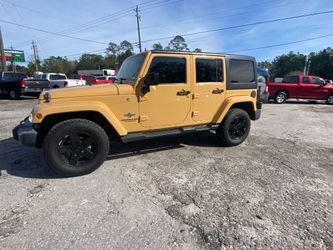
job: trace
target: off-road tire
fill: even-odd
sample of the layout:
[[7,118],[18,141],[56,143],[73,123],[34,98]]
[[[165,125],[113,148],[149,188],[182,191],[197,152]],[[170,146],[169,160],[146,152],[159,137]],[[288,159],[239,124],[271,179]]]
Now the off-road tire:
[[280,104],[284,103],[287,99],[288,97],[286,93],[282,91],[279,91],[275,96],[274,100],[276,104],[277,103]]
[[83,119],[71,119],[59,123],[52,127],[45,138],[43,145],[43,152],[45,160],[49,167],[61,175],[66,177],[84,175],[92,172],[102,165],[109,153],[109,139],[105,131],[97,124],[89,120]]
[[327,104],[332,105],[333,105],[333,95],[331,95],[327,98],[326,102]]
[[[223,121],[220,125],[216,132],[217,137],[222,145],[225,146],[235,146],[240,144],[245,141],[250,131],[251,125],[251,121],[248,113],[244,110],[235,108],[228,111],[227,115]],[[245,123],[245,126],[240,126],[243,122]],[[237,125],[238,120],[240,123]],[[239,126],[238,128],[237,130],[237,126]]]

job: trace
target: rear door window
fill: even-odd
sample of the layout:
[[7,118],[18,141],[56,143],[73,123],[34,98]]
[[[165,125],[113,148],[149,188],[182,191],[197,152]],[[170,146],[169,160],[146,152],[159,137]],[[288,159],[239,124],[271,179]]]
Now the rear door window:
[[282,82],[285,83],[290,83],[297,84],[298,82],[298,76],[288,76],[284,77],[284,78]]
[[197,58],[196,61],[196,81],[197,83],[218,82],[223,82],[223,73],[222,60],[220,59],[207,59]]
[[59,75],[58,74],[54,75],[50,75],[50,80],[65,80],[66,78],[67,77],[63,75]]
[[307,77],[302,77],[302,83],[308,84],[309,82],[309,78]]

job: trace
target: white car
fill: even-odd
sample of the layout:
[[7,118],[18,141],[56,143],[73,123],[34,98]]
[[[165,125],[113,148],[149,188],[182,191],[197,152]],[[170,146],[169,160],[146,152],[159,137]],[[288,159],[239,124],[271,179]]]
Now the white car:
[[72,79],[68,79],[66,75],[65,74],[57,73],[44,73],[37,76],[36,80],[48,80],[50,84],[49,83],[49,88],[56,88],[71,87],[87,85],[85,80]]

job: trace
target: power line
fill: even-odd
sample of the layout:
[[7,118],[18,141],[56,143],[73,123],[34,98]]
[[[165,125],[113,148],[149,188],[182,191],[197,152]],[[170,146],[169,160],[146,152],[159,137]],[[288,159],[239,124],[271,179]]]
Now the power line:
[[0,19],[0,22],[6,23],[12,25],[29,29],[37,31],[44,33],[50,34],[63,37],[79,40],[89,42],[100,44],[105,44],[107,45],[109,43],[103,42],[101,42],[93,40],[77,37],[67,35],[45,30],[29,26],[8,21],[3,19]]
[[225,52],[227,53],[233,53],[245,51],[257,50],[261,49],[265,49],[270,48],[277,47],[294,44],[311,41],[320,39],[333,36],[333,32],[332,34],[330,34],[314,37],[306,39],[299,40],[291,42],[277,44],[265,46],[252,48],[245,49],[241,49],[229,51]]
[[[128,16],[132,14],[132,9],[136,6],[132,6],[127,8],[126,8],[113,13],[105,16],[100,17],[85,23],[79,25],[74,27],[59,31],[59,32],[56,33],[67,33],[67,35],[73,34],[81,31],[89,29],[98,25],[101,25],[107,22],[114,20],[119,19],[123,17]],[[151,0],[138,4],[141,6],[147,7],[148,6],[152,6],[156,2],[159,0]],[[41,38],[44,38],[48,36],[45,36]],[[169,1],[171,0],[166,0]]]
[[[333,13],[333,9],[328,11],[319,12],[313,13],[300,15],[282,18],[268,20],[250,23],[232,26],[224,27],[216,29],[206,30],[197,32],[182,34],[179,36],[184,36],[182,37],[209,33],[221,31],[226,30],[234,29],[252,26],[257,25],[270,23],[283,21],[297,19],[306,17],[315,16]],[[142,43],[145,43],[153,41],[168,39],[171,39],[175,36],[167,36],[165,37],[155,38],[142,41]]]

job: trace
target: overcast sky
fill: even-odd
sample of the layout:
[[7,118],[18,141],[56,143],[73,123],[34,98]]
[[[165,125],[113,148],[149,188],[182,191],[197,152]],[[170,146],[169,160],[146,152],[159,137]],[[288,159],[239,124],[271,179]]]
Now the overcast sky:
[[[141,36],[143,41],[157,39],[149,42],[143,42],[143,48],[150,49],[155,42],[160,42],[165,47],[171,39],[159,39],[159,38],[192,33],[233,26],[304,14],[333,10],[332,0],[238,0],[233,1],[227,0],[148,0],[144,1],[84,0],[77,1],[51,0],[0,0],[0,23],[6,49],[12,46],[16,49],[25,50],[26,60],[32,55],[31,44],[32,39],[37,43],[41,60],[51,56],[66,56],[70,59],[78,58],[81,53],[95,51],[102,54],[109,41],[118,43],[123,40],[127,40],[133,43],[138,41],[133,5],[139,4],[141,19]],[[190,49],[199,48],[207,52],[228,52],[286,43],[332,34],[333,14],[322,15],[258,25],[188,36],[184,36]],[[320,50],[327,47],[333,47],[333,35],[325,38],[272,48],[253,50],[245,50],[237,53],[255,56],[259,60],[272,60],[275,56],[292,51],[307,53]],[[90,40],[85,41],[48,34],[38,31],[16,26],[3,22],[3,20],[43,30]],[[138,46],[134,49],[138,53]]]

